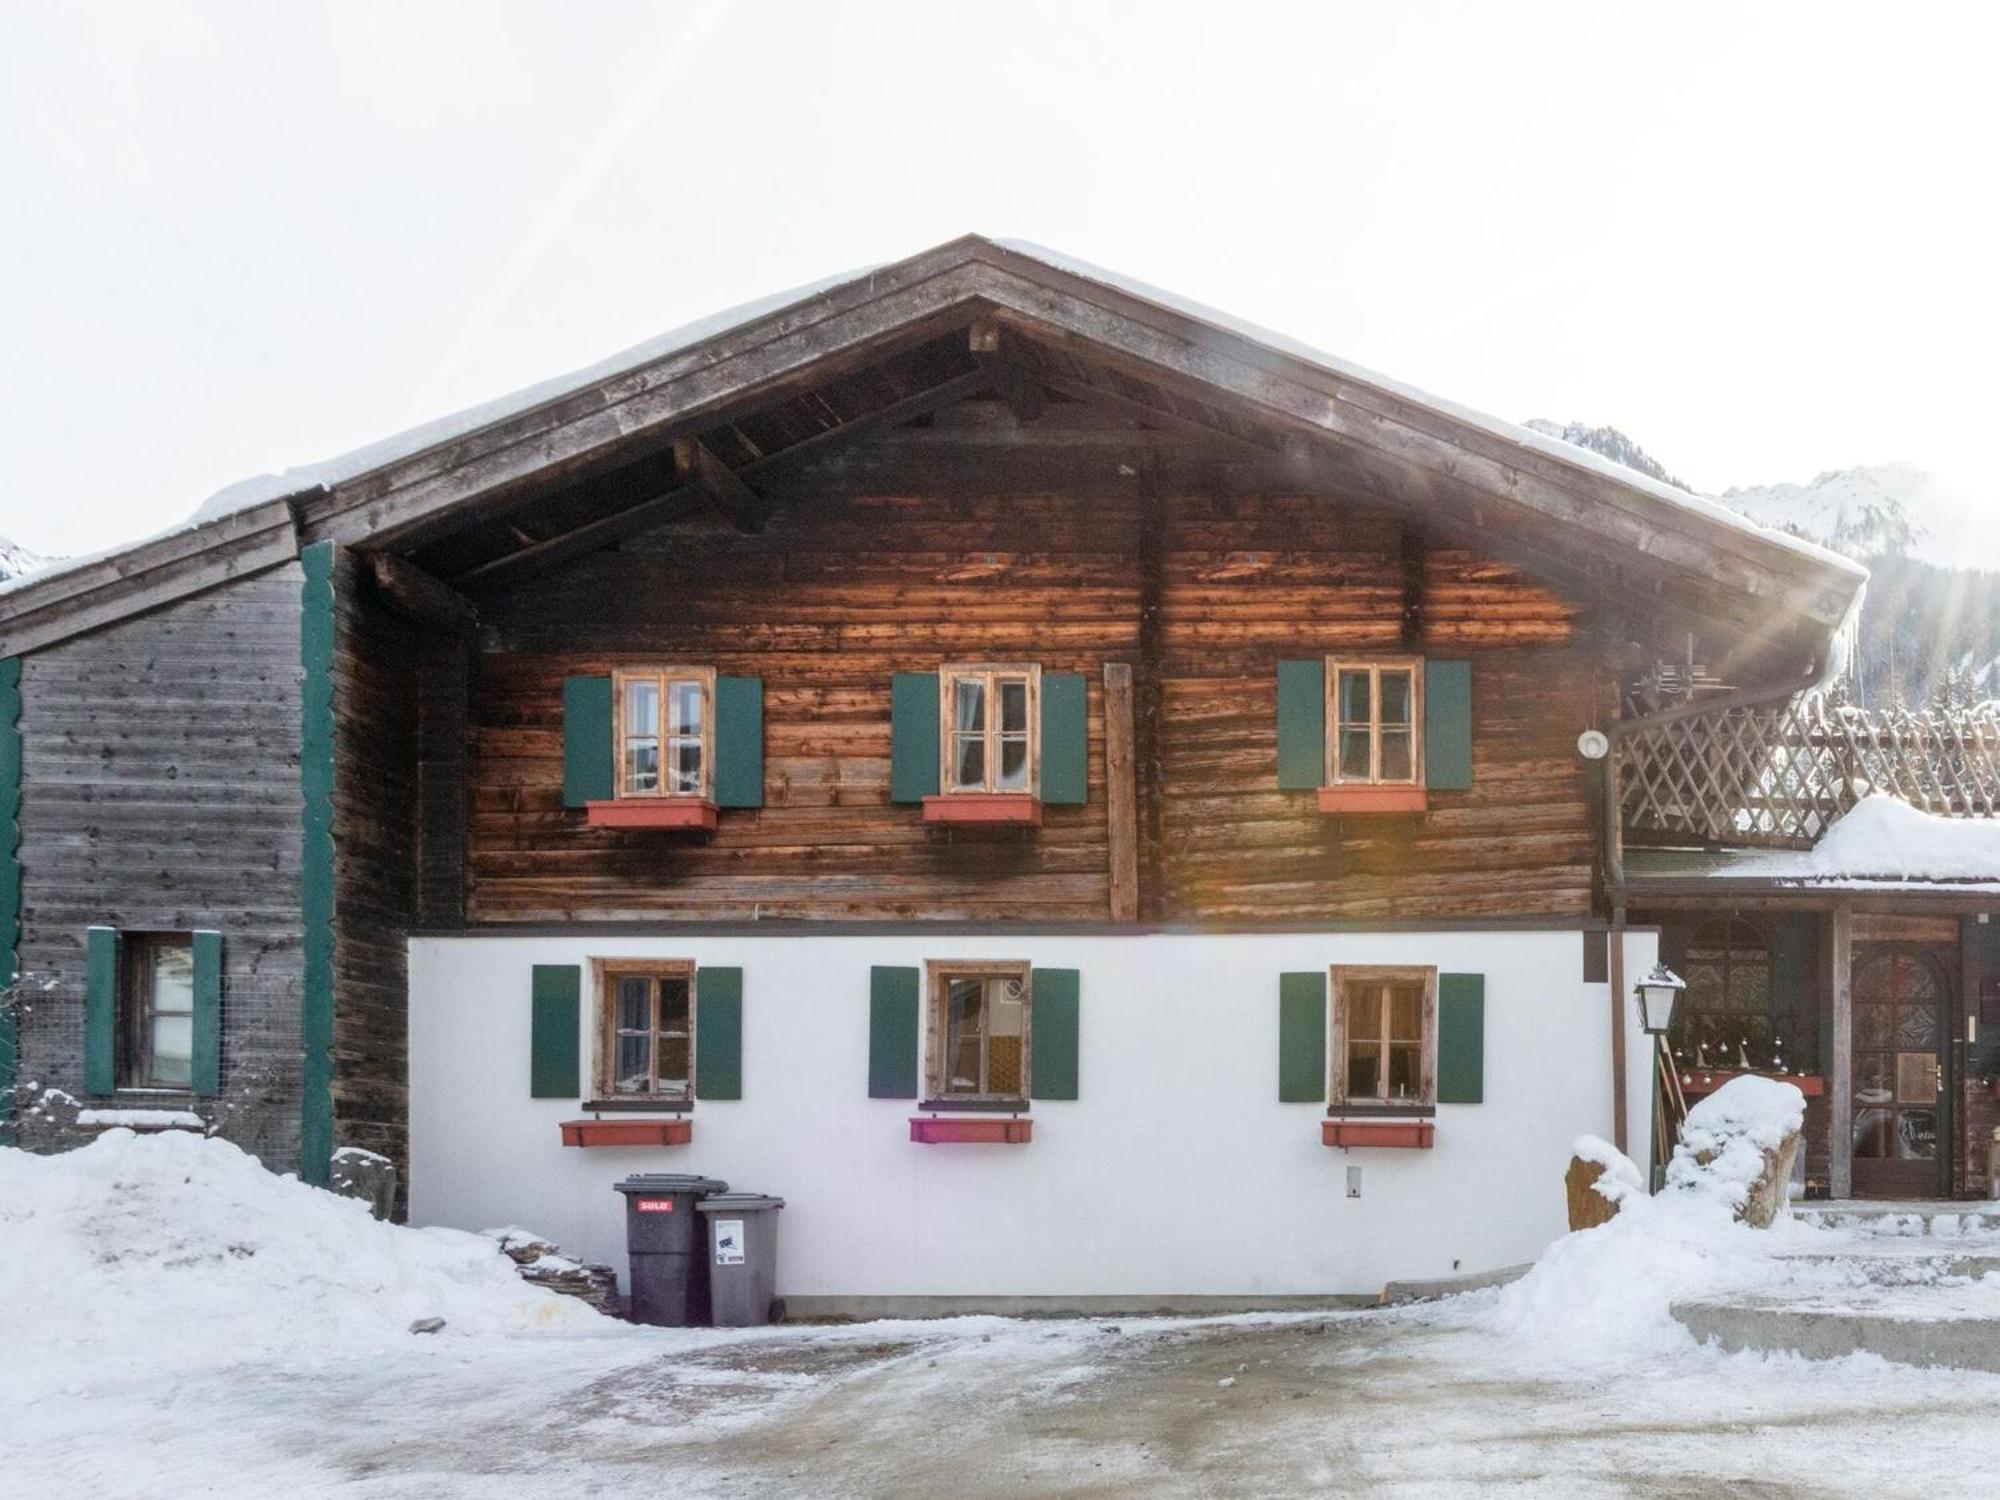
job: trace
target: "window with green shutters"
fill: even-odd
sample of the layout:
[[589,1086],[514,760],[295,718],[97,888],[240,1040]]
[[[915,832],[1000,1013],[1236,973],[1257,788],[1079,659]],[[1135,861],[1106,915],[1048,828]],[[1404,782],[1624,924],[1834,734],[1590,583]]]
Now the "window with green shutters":
[[1332,966],[1328,969],[1279,975],[1279,1101],[1325,1104],[1330,1114],[1428,1113],[1436,1104],[1475,1104],[1483,1101],[1484,1025],[1484,976],[1441,972],[1427,966]]
[[567,678],[563,698],[564,805],[575,809],[610,801],[699,801],[725,808],[757,807],[763,804],[763,690],[760,678],[719,675],[707,666],[632,666],[611,674]]
[[223,981],[221,933],[209,929],[191,932],[124,932],[108,927],[92,927],[85,936],[84,1087],[89,1094],[106,1095],[119,1091],[217,1096],[221,1083]]
[[871,970],[869,1016],[869,1096],[876,1098],[921,1100],[925,1109],[1025,1108],[1029,1100],[1070,1101],[1080,1093],[1080,973],[1072,968],[1034,968],[1020,961],[932,960],[923,967],[877,966]]
[[[743,971],[739,966],[699,965],[690,960],[605,960],[594,962],[593,1058],[589,1074],[592,1094],[599,1100],[680,1106],[693,1099],[736,1100],[743,1098]],[[584,1095],[584,970],[573,965],[534,965],[531,976],[530,1097],[576,1099]]]
[[1088,683],[1081,674],[1046,672],[1033,663],[946,665],[935,672],[895,673],[891,689],[891,801],[916,804],[934,798],[1017,797],[1053,806],[1083,805],[1088,797]]
[[1400,787],[1445,791],[1468,790],[1472,783],[1472,717],[1470,663],[1464,660],[1339,656],[1277,663],[1277,781],[1281,790]]

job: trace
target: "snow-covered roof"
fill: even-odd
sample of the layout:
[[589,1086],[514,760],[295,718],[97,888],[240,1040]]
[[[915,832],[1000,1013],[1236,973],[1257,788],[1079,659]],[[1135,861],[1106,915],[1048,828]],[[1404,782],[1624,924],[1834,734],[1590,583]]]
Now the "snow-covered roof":
[[[734,346],[763,339],[775,329],[811,323],[822,305],[831,310],[889,290],[917,269],[977,262],[1030,275],[1035,266],[1087,282],[1318,373],[1362,394],[1373,392],[1399,407],[1422,409],[1472,433],[1590,478],[1602,496],[1605,482],[1661,511],[1696,518],[1702,526],[1725,529],[1818,568],[1821,579],[1801,586],[1830,589],[1843,600],[1857,591],[1867,571],[1847,558],[1792,535],[1759,525],[1735,510],[1634,471],[1584,449],[1418,390],[1273,331],[1069,256],[1023,241],[968,236],[905,261],[851,271],[740,305],[687,324],[581,368],[428,422],[336,456],[236,482],[206,499],[188,520],[161,533],[0,583],[0,599],[33,591],[51,580],[190,531],[195,533],[279,499],[330,491],[378,476],[394,485],[399,467],[490,429],[497,430],[593,389],[646,381],[665,361],[701,362],[712,345],[719,360]],[[1684,537],[1675,543],[1682,567],[1701,540]]]
[[1810,851],[1744,851],[1676,858],[1671,852],[1631,851],[1626,861],[1631,874],[1818,887],[1883,890],[1921,886],[2000,888],[2000,819],[1950,818],[1926,813],[1897,798],[1881,793],[1868,795],[1833,824]]
[[1736,509],[1655,479],[1594,452],[1479,411],[1347,361],[1291,337],[1031,242],[1003,238],[993,242],[1001,247],[1248,340],[1352,382],[1374,388],[1428,408],[1510,444],[1613,481],[1705,519],[1770,541],[1864,579],[1868,570],[1851,559],[1794,534],[1760,524]]

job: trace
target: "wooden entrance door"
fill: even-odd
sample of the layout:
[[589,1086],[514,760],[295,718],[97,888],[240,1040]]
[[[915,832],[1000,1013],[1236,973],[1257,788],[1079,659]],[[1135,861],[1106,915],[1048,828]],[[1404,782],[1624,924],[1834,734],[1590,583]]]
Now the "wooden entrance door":
[[1946,969],[1927,948],[1907,943],[1856,944],[1852,980],[1853,1192],[1862,1198],[1939,1198],[1948,1192],[1949,1153],[1944,1094],[1944,1065],[1950,1034],[1946,1020],[1951,991]]

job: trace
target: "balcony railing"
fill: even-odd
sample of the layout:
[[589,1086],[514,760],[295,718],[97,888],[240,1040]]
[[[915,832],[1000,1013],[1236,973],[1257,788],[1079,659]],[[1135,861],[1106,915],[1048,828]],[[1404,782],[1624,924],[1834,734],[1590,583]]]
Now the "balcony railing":
[[1661,716],[1616,738],[1617,784],[1626,842],[1637,844],[1699,844],[1807,848],[1841,815],[1871,792],[1887,792],[1924,811],[1950,817],[2000,818],[2000,702],[1955,711],[1875,711],[1829,704],[1816,692],[1773,705],[1724,707]]

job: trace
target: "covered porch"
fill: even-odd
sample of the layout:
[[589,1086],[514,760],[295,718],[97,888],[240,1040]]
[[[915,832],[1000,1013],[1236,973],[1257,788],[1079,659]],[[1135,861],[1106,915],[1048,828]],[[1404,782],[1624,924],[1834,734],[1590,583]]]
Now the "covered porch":
[[1687,870],[1690,856],[1635,851],[1626,886],[1632,920],[1660,927],[1663,960],[1688,983],[1668,1043],[1678,1085],[1690,1104],[1743,1070],[1785,1077],[1807,1094],[1805,1185],[1808,1199],[1921,1200],[1989,1199],[1995,1187],[1995,1130],[2000,1127],[2000,881],[1977,886],[1843,880],[1812,883]]

